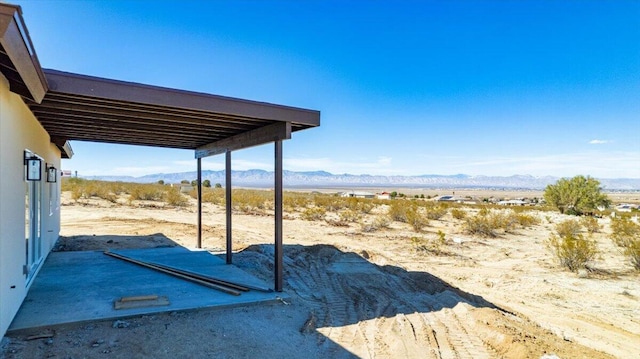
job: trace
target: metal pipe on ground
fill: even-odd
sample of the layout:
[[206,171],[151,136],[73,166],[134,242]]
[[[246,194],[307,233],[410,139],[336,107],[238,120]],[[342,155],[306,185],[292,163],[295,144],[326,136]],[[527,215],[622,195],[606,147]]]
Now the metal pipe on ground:
[[199,279],[226,286],[243,291],[255,290],[265,292],[273,292],[273,290],[269,288],[265,288],[246,284],[242,283],[233,282],[198,273],[183,269],[178,268],[171,266],[154,262],[145,262],[150,264],[186,275]]
[[198,284],[230,294],[238,296],[242,293],[234,289],[218,284],[213,283],[176,272],[151,264],[141,261],[124,256],[113,252],[105,251],[104,254],[118,259],[142,266],[148,268],[186,280]]

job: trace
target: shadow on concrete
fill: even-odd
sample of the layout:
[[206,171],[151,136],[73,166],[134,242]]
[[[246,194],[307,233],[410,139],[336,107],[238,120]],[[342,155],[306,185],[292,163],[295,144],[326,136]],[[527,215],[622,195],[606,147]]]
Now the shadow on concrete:
[[[18,330],[40,328],[64,324],[131,317],[156,313],[202,309],[231,307],[259,303],[275,302],[282,298],[282,293],[251,290],[236,296],[207,287],[151,269],[105,255],[103,251],[108,250],[135,259],[167,265],[215,277],[226,281],[269,289],[270,285],[233,265],[227,265],[223,259],[204,250],[190,250],[178,245],[161,233],[148,236],[77,236],[64,238],[48,256],[34,280],[22,305],[9,328],[9,332]],[[135,297],[156,296],[168,299],[168,304],[143,306],[136,308],[116,309],[115,302],[124,297]],[[74,247],[86,250],[73,251]]]
[[[249,336],[216,328],[211,330],[212,336],[205,339],[209,346],[241,345],[283,357],[346,358],[359,357],[340,344],[344,339],[327,333],[338,333],[348,326],[380,318],[393,318],[400,314],[410,315],[416,313],[427,315],[465,303],[474,307],[499,308],[482,297],[459,289],[428,272],[413,272],[397,266],[373,264],[358,253],[342,251],[332,245],[284,245],[285,292],[291,295],[291,299],[281,293],[250,292],[237,297],[222,293],[106,256],[101,252],[107,249],[140,259],[163,263],[239,282],[269,287],[273,281],[274,247],[266,244],[254,245],[234,254],[234,265],[225,265],[223,256],[203,251],[189,251],[160,233],[149,236],[76,236],[58,242],[61,251],[51,252],[9,331],[17,331],[28,328],[41,328],[59,324],[134,317],[154,313],[235,307],[258,303],[280,303],[283,297],[293,305],[277,305],[250,312],[249,316],[265,314],[265,318],[245,318],[245,311],[231,312],[239,316],[229,320],[247,323],[272,332],[266,339],[263,335]],[[114,311],[112,302],[119,297],[150,294],[164,295],[171,301],[171,306]],[[93,248],[100,251],[72,251],[74,240],[95,241],[88,247],[86,242],[77,248]],[[153,248],[135,249],[127,246],[145,243]],[[277,320],[281,316],[294,318],[295,323]],[[441,327],[428,330],[447,331],[447,324],[441,322]],[[371,335],[362,329],[356,335]],[[243,338],[237,343],[232,338],[236,335]]]
[[90,250],[99,251],[123,249],[158,248],[180,246],[177,243],[161,233],[134,236],[128,235],[87,235],[65,236],[60,236],[52,251],[56,252],[79,251],[85,251]]

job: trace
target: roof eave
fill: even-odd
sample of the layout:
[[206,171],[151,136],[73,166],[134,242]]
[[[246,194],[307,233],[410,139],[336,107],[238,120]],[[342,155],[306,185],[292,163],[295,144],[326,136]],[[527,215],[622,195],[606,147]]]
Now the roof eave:
[[305,128],[320,126],[320,112],[318,111],[222,96],[122,81],[78,74],[49,69],[44,69],[50,91],[78,96],[83,96],[129,102],[209,112],[218,112],[245,117],[258,118],[275,121],[290,122]]
[[39,62],[22,16],[22,12],[20,6],[2,3],[0,3],[0,48],[0,71],[9,81],[11,91],[36,102],[40,103],[48,90],[47,82]]

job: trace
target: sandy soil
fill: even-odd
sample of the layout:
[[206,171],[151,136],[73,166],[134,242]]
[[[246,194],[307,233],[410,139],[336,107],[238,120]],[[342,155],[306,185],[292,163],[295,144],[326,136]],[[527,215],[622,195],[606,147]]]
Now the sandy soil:
[[[308,357],[313,358],[540,358],[546,355],[564,358],[640,358],[640,274],[632,269],[608,238],[608,219],[599,219],[605,230],[595,235],[602,256],[578,275],[561,269],[543,243],[555,225],[565,217],[557,213],[531,212],[541,218],[541,224],[496,238],[480,238],[463,234],[461,222],[448,215],[430,224],[423,233],[416,233],[406,224],[393,222],[389,228],[365,234],[357,223],[338,228],[321,221],[312,222],[299,219],[299,212],[285,213],[284,231],[285,255],[285,290],[293,299],[287,303],[222,310],[174,313],[125,319],[121,322],[102,322],[53,328],[44,331],[19,333],[3,338],[1,358],[174,358],[179,357],[202,358]],[[185,208],[159,208],[142,203],[132,207],[95,200],[74,203],[64,194],[62,237],[56,250],[85,250],[151,247],[171,245],[195,247],[195,205]],[[234,264],[272,283],[273,216],[233,213]],[[215,253],[223,249],[225,236],[224,211],[222,207],[204,204],[204,246]],[[439,229],[446,234],[447,242],[439,247],[419,247],[415,243],[432,243]],[[45,334],[50,338],[33,339],[29,336]],[[386,210],[382,207],[375,210],[371,217]]]

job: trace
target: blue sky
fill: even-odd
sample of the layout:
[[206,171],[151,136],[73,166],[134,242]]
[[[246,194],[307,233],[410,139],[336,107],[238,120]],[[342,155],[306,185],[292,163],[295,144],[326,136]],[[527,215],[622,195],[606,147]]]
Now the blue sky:
[[[284,169],[299,171],[325,170],[334,173],[396,175],[438,174],[568,176],[580,174],[603,178],[640,178],[640,1],[275,1],[19,1],[42,67],[84,74],[321,110],[321,127],[296,133],[284,145]],[[63,162],[64,169],[77,170],[80,175],[134,175],[195,170],[193,151],[73,142],[75,158]],[[233,152],[233,169],[273,169],[273,145]],[[204,160],[204,169],[224,169],[223,155]]]

